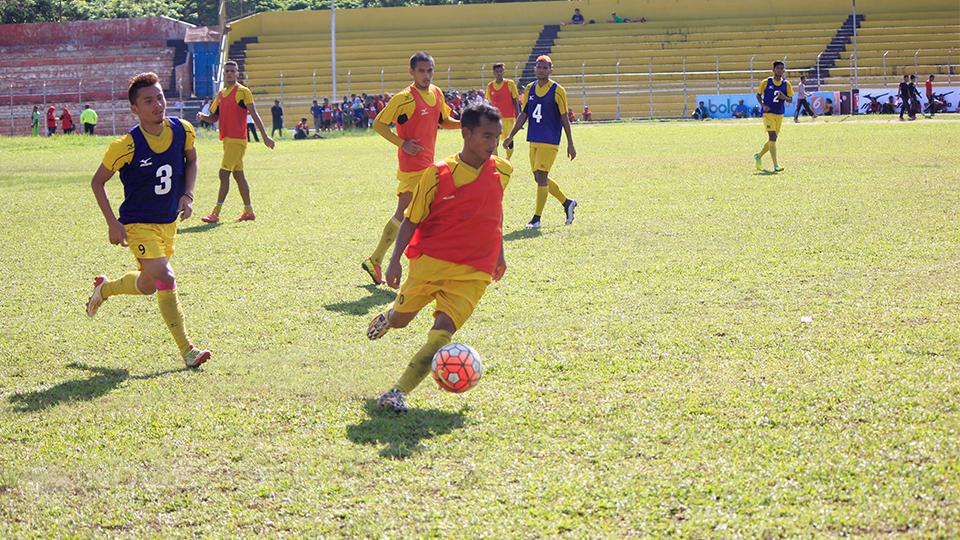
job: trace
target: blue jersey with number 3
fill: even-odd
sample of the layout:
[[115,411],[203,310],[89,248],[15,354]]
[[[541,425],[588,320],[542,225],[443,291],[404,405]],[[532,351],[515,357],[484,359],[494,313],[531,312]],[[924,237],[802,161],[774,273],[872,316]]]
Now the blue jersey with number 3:
[[124,201],[119,208],[119,221],[124,224],[137,223],[149,223],[164,224],[174,222],[177,218],[179,201],[185,191],[185,160],[184,156],[186,135],[185,129],[177,117],[167,117],[173,134],[170,146],[163,153],[155,153],[150,147],[139,126],[135,126],[129,132],[134,142],[134,155],[131,162],[120,170],[120,178],[124,187]]
[[543,97],[537,96],[535,83],[530,86],[527,102],[524,111],[528,117],[529,130],[527,136],[527,141],[555,145],[559,145],[563,126],[561,116],[556,99],[557,82],[553,84]]

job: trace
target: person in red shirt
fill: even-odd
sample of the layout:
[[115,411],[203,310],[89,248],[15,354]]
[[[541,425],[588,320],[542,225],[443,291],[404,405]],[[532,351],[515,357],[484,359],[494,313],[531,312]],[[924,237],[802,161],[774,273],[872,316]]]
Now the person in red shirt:
[[62,125],[63,132],[66,134],[70,134],[74,132],[75,128],[72,119],[71,115],[66,107],[64,107],[60,118]]
[[586,122],[591,122],[592,120],[592,112],[589,108],[588,106],[584,106],[582,114],[583,121]]
[[[502,130],[500,111],[490,104],[482,102],[465,108],[461,120],[462,150],[426,168],[414,189],[413,198],[405,213],[385,275],[386,283],[399,292],[391,307],[374,317],[367,329],[367,339],[378,340],[391,328],[405,328],[425,306],[436,301],[434,323],[423,346],[415,352],[395,386],[378,399],[379,406],[401,413],[408,410],[404,399],[430,372],[432,359],[437,350],[451,342],[452,336],[469,318],[491,281],[499,281],[507,269],[502,241],[503,193],[513,169],[509,161],[494,155]],[[409,260],[409,275],[401,286],[403,253]]]
[[56,132],[57,126],[57,119],[54,106],[50,105],[47,110],[46,117],[47,135],[52,136]]
[[935,98],[933,91],[933,83],[935,76],[931,73],[928,78],[925,82],[925,90],[927,101],[927,109],[929,114],[928,117],[932,118],[937,110],[937,106]]

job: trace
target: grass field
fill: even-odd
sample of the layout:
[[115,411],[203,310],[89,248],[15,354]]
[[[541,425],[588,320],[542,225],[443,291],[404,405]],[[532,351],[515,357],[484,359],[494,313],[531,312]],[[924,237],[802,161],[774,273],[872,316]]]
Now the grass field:
[[[484,356],[486,371],[481,385],[463,396],[444,394],[428,379],[411,397],[412,413],[401,417],[379,412],[371,401],[392,383],[424,339],[430,314],[374,343],[362,336],[370,317],[394,298],[389,289],[372,287],[359,269],[394,206],[393,148],[374,136],[250,146],[246,159],[258,220],[235,224],[242,206],[234,186],[225,210],[230,222],[206,227],[198,219],[214,202],[221,151],[211,136],[201,141],[196,217],[181,225],[174,264],[191,338],[215,354],[200,371],[184,371],[152,298],[111,298],[92,321],[82,312],[94,274],[118,276],[134,266],[129,251],[111,245],[88,184],[110,138],[0,139],[0,197],[5,211],[0,254],[0,537],[176,536],[531,537],[906,535],[951,537],[960,534],[960,154],[960,122],[945,120],[903,123],[836,120],[785,126],[778,146],[784,174],[757,174],[751,157],[766,138],[759,122],[647,123],[573,128],[580,157],[556,164],[553,176],[580,205],[575,224],[564,228],[559,205],[550,200],[541,233],[526,232],[535,192],[523,144],[504,205],[508,275],[492,287],[458,337]],[[442,135],[438,153],[458,150],[458,133]],[[116,205],[121,195],[117,178],[107,184]]]

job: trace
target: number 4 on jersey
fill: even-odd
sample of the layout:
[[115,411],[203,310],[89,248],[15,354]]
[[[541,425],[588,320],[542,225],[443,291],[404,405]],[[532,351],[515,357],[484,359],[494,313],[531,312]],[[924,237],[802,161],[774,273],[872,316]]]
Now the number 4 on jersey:
[[542,112],[541,110],[542,104],[538,103],[533,111],[531,116],[535,119],[537,123],[540,123],[542,119]]

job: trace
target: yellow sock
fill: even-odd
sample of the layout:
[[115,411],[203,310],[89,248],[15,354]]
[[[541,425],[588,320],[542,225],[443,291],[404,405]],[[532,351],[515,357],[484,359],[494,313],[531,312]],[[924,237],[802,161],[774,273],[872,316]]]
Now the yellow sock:
[[182,355],[185,355],[191,348],[186,332],[183,314],[179,302],[176,290],[161,290],[156,293],[161,314],[173,337]]
[[394,217],[391,218],[384,227],[380,240],[371,258],[374,263],[379,266],[381,265],[386,252],[396,239],[401,222]]
[[539,186],[538,184],[536,199],[536,208],[534,214],[541,217],[549,194],[549,190],[548,186]]
[[772,141],[768,142],[769,151],[773,160],[775,167],[778,165],[777,158],[776,146],[776,142]]
[[129,272],[119,279],[107,282],[101,288],[101,294],[104,299],[117,295],[142,295],[143,293],[138,289],[136,284],[141,272]]
[[557,183],[552,180],[548,180],[548,186],[549,194],[555,197],[562,204],[566,203],[567,199],[559,187]]
[[762,157],[766,154],[769,149],[771,142],[768,141],[763,147],[759,153],[759,156]]
[[212,212],[212,214],[214,214],[219,215],[222,209],[223,203],[218,203],[214,208]]
[[405,371],[394,386],[406,395],[415,389],[431,370],[432,359],[437,350],[451,342],[452,334],[444,330],[429,330],[427,342],[412,357]]

